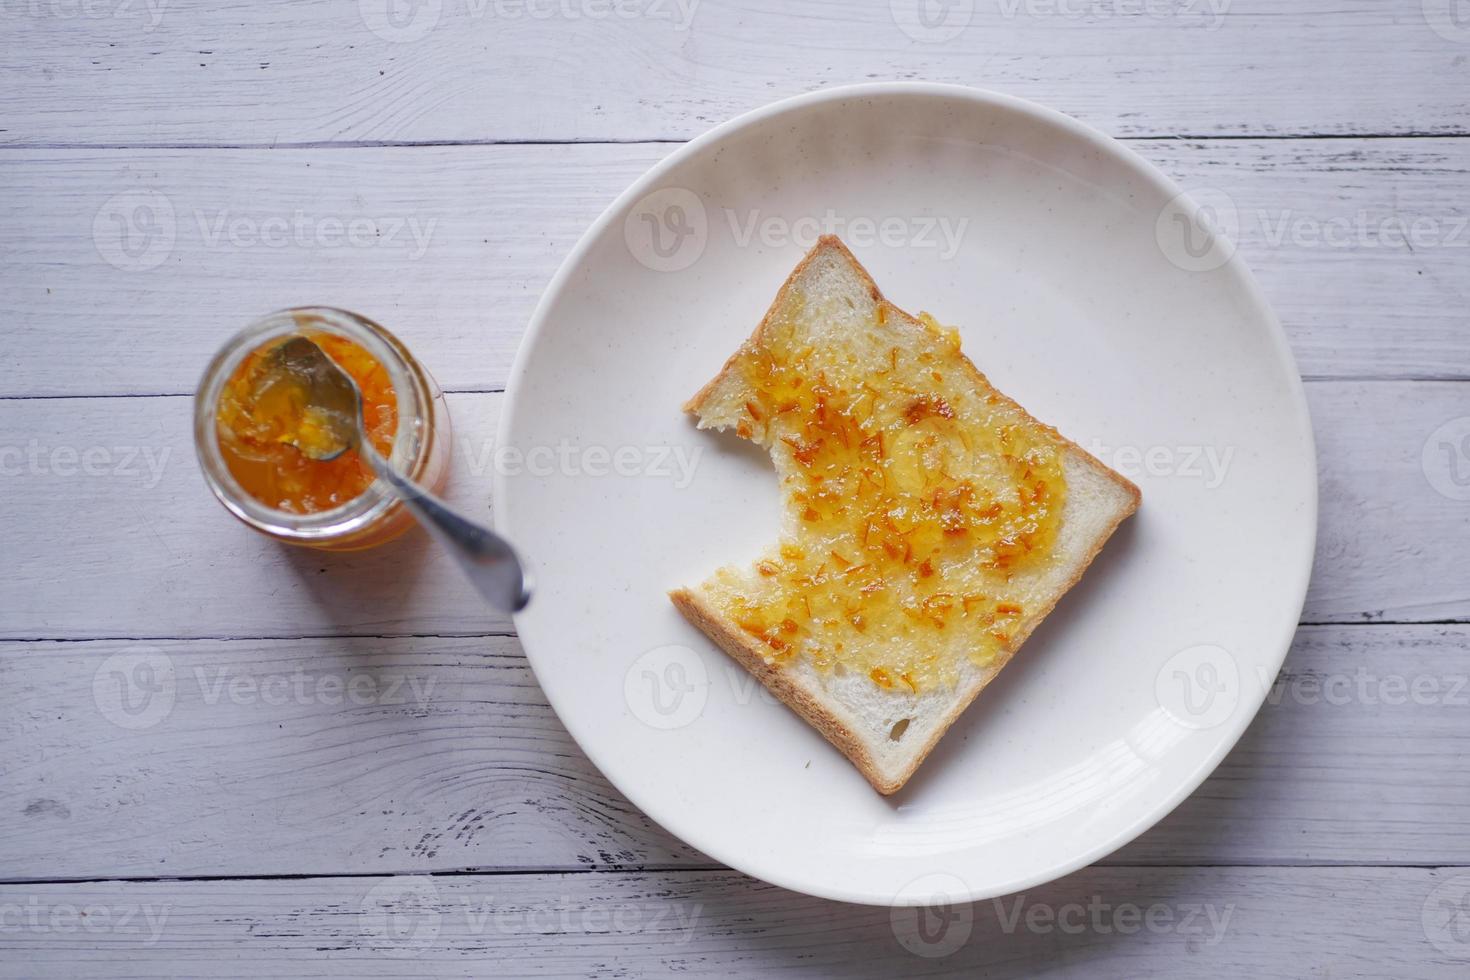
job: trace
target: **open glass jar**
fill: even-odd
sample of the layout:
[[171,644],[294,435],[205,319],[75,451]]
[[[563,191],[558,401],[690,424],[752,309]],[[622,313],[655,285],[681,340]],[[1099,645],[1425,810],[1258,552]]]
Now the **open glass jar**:
[[[450,425],[443,395],[431,376],[396,337],[379,325],[354,313],[316,306],[275,312],[252,324],[231,338],[209,363],[196,395],[194,422],[195,445],[206,482],[223,505],[246,525],[284,542],[335,551],[360,550],[393,540],[411,525],[414,519],[378,479],[360,478],[361,488],[302,507],[285,500],[272,500],[260,485],[260,459],[244,465],[234,429],[227,428],[226,418],[239,409],[232,397],[243,376],[265,353],[292,336],[307,336],[332,354],[333,350],[350,352],[371,374],[386,406],[378,406],[385,417],[396,412],[396,426],[383,424],[378,445],[395,469],[432,492],[440,493],[449,469]],[[302,461],[291,461],[303,470],[331,464]],[[353,449],[338,467],[358,466]],[[294,447],[269,446],[270,452],[295,453]],[[353,375],[353,367],[339,361],[339,365]],[[365,408],[373,400],[364,389]]]

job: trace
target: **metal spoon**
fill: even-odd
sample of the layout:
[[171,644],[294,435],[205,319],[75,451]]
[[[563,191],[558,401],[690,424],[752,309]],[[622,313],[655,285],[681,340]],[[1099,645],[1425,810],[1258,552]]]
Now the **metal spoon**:
[[397,473],[366,438],[361,392],[355,382],[310,339],[297,335],[273,349],[269,355],[279,378],[300,389],[321,439],[291,443],[310,458],[324,462],[354,448],[381,480],[388,484],[420,523],[454,555],[474,586],[494,607],[516,613],[528,603],[531,592],[530,577],[509,543],[492,531],[460,515],[413,482]]

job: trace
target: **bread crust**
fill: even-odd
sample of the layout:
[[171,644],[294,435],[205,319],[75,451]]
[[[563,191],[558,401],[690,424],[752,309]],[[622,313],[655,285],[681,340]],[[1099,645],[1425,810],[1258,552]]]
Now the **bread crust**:
[[[1117,527],[1137,510],[1142,498],[1140,488],[1054,429],[1038,420],[1012,399],[995,389],[967,356],[961,359],[977,386],[1000,397],[1053,438],[1065,454],[1103,475],[1128,495],[1129,503],[1094,539],[1068,581],[1049,596],[1049,601],[1018,624],[1014,641],[982,673],[958,694],[909,765],[894,777],[885,777],[861,736],[849,727],[819,698],[794,680],[782,666],[766,662],[764,644],[733,624],[697,594],[684,587],[669,592],[670,598],[683,615],[844,754],[880,794],[890,795],[902,788],[961,714],[1012,659],[1026,639],[1065,594],[1075,586]],[[788,276],[756,330],[742,348],[761,343],[764,334],[807,267],[823,255],[835,251],[851,265],[874,300],[889,316],[888,322],[927,331],[922,322],[886,300],[868,271],[836,236],[823,236]],[[723,368],[684,405],[684,410],[698,416],[711,395],[735,368],[741,353],[738,349],[726,362]]]
[[782,701],[816,729],[855,764],[879,791],[888,794],[900,787],[902,782],[883,790],[875,761],[860,737],[840,721],[830,709],[794,680],[780,665],[768,664],[759,645],[693,592],[682,588],[671,591],[668,596],[691,623],[699,628]]

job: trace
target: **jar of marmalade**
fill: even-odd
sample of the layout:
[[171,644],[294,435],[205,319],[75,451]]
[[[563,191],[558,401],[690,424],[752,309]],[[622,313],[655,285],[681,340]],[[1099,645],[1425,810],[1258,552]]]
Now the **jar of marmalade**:
[[313,460],[296,448],[304,434],[300,387],[278,383],[281,369],[270,353],[292,336],[310,337],[356,382],[361,392],[368,438],[395,469],[432,492],[440,493],[449,469],[450,423],[443,395],[434,380],[396,337],[375,322],[347,311],[321,307],[280,310],[247,327],[228,341],[209,364],[195,398],[194,439],[205,481],[222,504],[246,525],[284,542],[335,551],[360,550],[391,541],[413,524],[413,518],[352,449],[329,461]]

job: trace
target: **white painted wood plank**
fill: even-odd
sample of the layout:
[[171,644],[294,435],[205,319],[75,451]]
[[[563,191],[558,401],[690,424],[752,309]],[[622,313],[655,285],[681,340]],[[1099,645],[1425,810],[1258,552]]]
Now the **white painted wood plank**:
[[[0,637],[296,636],[300,635],[505,632],[510,618],[490,610],[466,583],[459,568],[417,528],[383,547],[357,553],[333,554],[279,544],[241,525],[214,499],[199,472],[192,441],[191,397],[0,400],[0,440],[5,464],[0,473],[0,498],[5,500],[4,552],[10,568],[0,590]],[[449,396],[456,454],[445,496],[468,514],[489,518],[491,468],[483,449],[492,445],[503,395]],[[91,474],[81,465],[91,454]]]
[[[0,684],[11,707],[0,727],[0,814],[0,879],[427,872],[468,869],[632,869],[713,864],[654,825],[596,773],[547,706],[514,638],[427,638],[0,644]],[[1437,626],[1303,627],[1283,672],[1251,730],[1214,775],[1168,819],[1107,862],[1127,865],[1373,863],[1431,865],[1470,862],[1470,843],[1463,832],[1470,787],[1453,777],[1467,746],[1469,628]]]
[[1470,80],[1470,28],[1454,26],[1451,0],[1217,0],[1134,3],[1109,0],[1005,0],[925,8],[946,18],[933,30],[918,22],[918,1],[624,0],[450,0],[399,7],[382,0],[320,4],[211,4],[205,0],[69,3],[15,0],[3,7],[8,56],[0,77],[2,138],[12,145],[242,143],[687,138],[736,113],[814,87],[882,79],[949,81],[995,88],[1051,104],[1120,135],[1323,133],[1450,133],[1470,129],[1470,109],[1461,96]]
[[[587,225],[634,178],[670,149],[668,145],[587,145],[282,151],[17,151],[0,156],[0,223],[11,231],[0,239],[0,396],[191,392],[210,354],[233,330],[273,308],[313,303],[345,306],[378,318],[401,333],[449,390],[490,390],[503,387],[519,337],[546,282]],[[1470,140],[1275,140],[1133,143],[1137,149],[1207,201],[1232,207],[1242,249],[1285,324],[1307,376],[1470,377],[1470,326],[1462,293],[1463,270],[1470,252],[1470,206],[1461,190],[1470,179]],[[1417,247],[1393,230],[1418,224]],[[140,252],[131,257],[122,251],[125,233]]]
[[1463,829],[1470,810],[1470,788],[1444,775],[1457,770],[1470,747],[1470,629],[1458,626],[1302,626],[1259,714],[1240,742],[1205,783],[1158,826],[1108,860],[1120,864],[1470,864],[1470,848]]
[[390,640],[335,638],[304,640],[0,645],[0,675],[14,707],[0,733],[6,765],[1,779],[0,878],[361,873],[483,868],[652,866],[712,862],[670,837],[610,787],[585,758],[549,708],[514,638],[424,638]]
[[1466,576],[1466,557],[1470,550],[1470,445],[1470,385],[1459,382],[1403,384],[1394,383],[1312,384],[1307,387],[1317,443],[1320,494],[1319,529],[1312,582],[1303,614],[1303,621],[1431,621],[1467,618],[1470,613],[1470,576]]
[[0,976],[137,977],[293,976],[644,976],[934,976],[1260,978],[1463,977],[1470,950],[1438,903],[1461,897],[1470,880],[1461,869],[1092,869],[1015,897],[920,912],[845,905],[798,896],[728,872],[371,878],[0,886],[0,905],[17,925],[0,928]]
[[[0,181],[10,192],[0,198],[0,219],[19,231],[0,240],[0,325],[6,336],[2,394],[191,393],[211,354],[237,329],[272,310],[300,305],[332,305],[360,311],[399,332],[447,389],[502,388],[521,334],[543,286],[578,236],[622,188],[670,148],[665,145],[637,146],[368,149],[351,151],[149,152],[31,152],[0,155]],[[129,257],[125,242],[141,250]]]
[[[339,556],[278,546],[233,521],[211,496],[196,469],[190,427],[190,398],[0,399],[0,494],[7,503],[2,545],[9,565],[0,590],[0,638],[36,638],[459,634],[507,631],[508,620],[484,609],[450,561],[417,532],[383,549]],[[1304,615],[1307,622],[1374,620],[1425,621],[1470,618],[1470,589],[1463,572],[1470,531],[1466,503],[1436,489],[1429,476],[1453,491],[1451,463],[1464,478],[1470,463],[1457,440],[1446,457],[1430,440],[1441,424],[1470,416],[1470,385],[1457,382],[1379,383],[1320,382],[1307,386],[1318,434],[1322,493],[1317,563]],[[449,498],[472,513],[487,514],[494,432],[503,394],[462,394],[448,397],[456,431]]]

